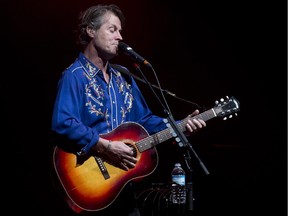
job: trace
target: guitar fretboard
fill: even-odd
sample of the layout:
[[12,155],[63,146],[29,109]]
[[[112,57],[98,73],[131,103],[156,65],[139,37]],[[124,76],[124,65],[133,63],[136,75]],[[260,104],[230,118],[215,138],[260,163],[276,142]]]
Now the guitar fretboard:
[[[153,135],[147,137],[137,142],[136,145],[138,148],[139,152],[142,152],[155,146],[174,137],[176,135],[175,134],[174,130],[170,127],[167,128]],[[190,116],[189,116],[182,120],[177,124],[177,127],[183,132],[187,131],[186,130],[186,125],[189,119],[191,120],[194,119],[201,119],[205,121],[206,121],[213,118],[217,116],[213,108],[202,113],[192,117]]]

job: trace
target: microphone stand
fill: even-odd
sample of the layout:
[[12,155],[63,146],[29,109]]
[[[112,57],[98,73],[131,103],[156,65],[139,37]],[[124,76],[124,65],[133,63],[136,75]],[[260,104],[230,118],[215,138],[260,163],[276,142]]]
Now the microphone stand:
[[[164,113],[168,115],[167,116],[168,126],[172,128],[175,135],[173,135],[179,146],[182,151],[183,156],[185,160],[186,166],[188,169],[189,173],[187,183],[188,197],[187,195],[188,205],[188,210],[192,211],[193,209],[193,203],[194,197],[193,199],[192,182],[192,176],[191,159],[189,150],[193,153],[195,157],[198,161],[205,174],[208,176],[209,172],[204,164],[198,156],[192,146],[189,142],[184,134],[178,127],[170,111],[169,112],[169,107],[167,103],[166,104],[166,108],[154,90],[151,84],[147,79],[138,64],[134,64],[135,68],[138,72],[140,72],[145,81],[148,85],[150,89],[153,93],[157,99],[164,110]],[[154,71],[153,67],[150,64],[149,67],[150,68]],[[163,99],[166,103],[165,98],[162,93]]]
[[176,141],[177,141],[179,146],[182,151],[183,156],[185,160],[186,165],[188,172],[188,177],[186,181],[187,185],[186,191],[187,197],[187,210],[189,211],[193,211],[194,207],[193,202],[194,202],[193,191],[193,185],[192,176],[193,172],[191,164],[191,159],[189,150],[193,151],[194,156],[198,161],[201,167],[204,171],[207,176],[209,172],[204,164],[195,151],[192,146],[189,142],[186,137],[181,130],[179,130],[176,123],[171,114],[169,114],[167,118],[168,121],[173,129],[173,130],[177,135],[175,136],[179,138],[178,140],[176,137]]
[[[194,206],[193,203],[194,199],[193,194],[192,174],[193,172],[191,164],[191,160],[190,151],[194,154],[195,158],[198,160],[201,167],[206,175],[210,174],[209,173],[209,172],[191,145],[182,131],[178,127],[170,111],[169,112],[169,107],[167,103],[163,94],[162,90],[159,84],[159,88],[161,91],[163,99],[166,104],[166,108],[154,90],[152,85],[147,79],[138,64],[134,64],[135,69],[140,73],[151,90],[163,108],[164,112],[167,116],[168,126],[172,128],[174,133],[173,135],[179,146],[182,151],[183,156],[185,160],[186,166],[188,171],[187,186],[186,190],[187,198],[187,206],[186,206],[188,211],[193,211]],[[150,68],[154,71],[153,67],[149,63],[149,68]]]
[[[137,71],[141,73],[141,74],[145,80],[145,81],[149,86],[150,89],[153,93],[157,99],[164,110],[164,113],[167,114],[167,119],[174,132],[176,133],[176,136],[180,139],[176,139],[180,148],[184,150],[185,148],[186,152],[183,152],[184,157],[186,160],[186,162],[190,160],[189,149],[192,151],[196,159],[198,159],[199,163],[204,171],[208,176],[209,172],[195,151],[192,146],[189,142],[187,138],[184,134],[182,130],[179,129],[177,124],[174,119],[170,111],[169,110],[168,105],[166,108],[154,90],[151,84],[147,79],[138,64],[135,64],[135,67]],[[186,163],[189,169],[190,165],[190,163]],[[152,65],[151,68],[153,70]]]

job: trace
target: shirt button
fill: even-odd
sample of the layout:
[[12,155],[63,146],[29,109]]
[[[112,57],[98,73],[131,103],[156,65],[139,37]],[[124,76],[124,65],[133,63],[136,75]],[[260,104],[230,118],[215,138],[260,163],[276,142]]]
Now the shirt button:
[[114,123],[116,120],[117,119],[113,119]]

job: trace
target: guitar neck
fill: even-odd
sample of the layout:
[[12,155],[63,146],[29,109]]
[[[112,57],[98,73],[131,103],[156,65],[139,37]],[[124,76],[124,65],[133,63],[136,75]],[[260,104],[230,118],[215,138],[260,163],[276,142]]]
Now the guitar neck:
[[[173,138],[173,135],[170,128],[167,128],[157,133],[143,139],[137,142],[136,144],[140,152],[142,152],[155,146],[158,144],[159,144],[172,138]],[[177,126],[182,132],[186,131],[186,125],[189,119],[191,120],[194,119],[201,119],[205,121],[207,121],[217,116],[213,108],[212,108],[208,110],[195,116],[189,116],[182,120],[177,124]]]

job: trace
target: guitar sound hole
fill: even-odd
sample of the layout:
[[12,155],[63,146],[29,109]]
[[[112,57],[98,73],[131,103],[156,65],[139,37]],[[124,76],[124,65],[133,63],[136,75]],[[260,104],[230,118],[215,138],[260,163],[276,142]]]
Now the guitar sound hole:
[[133,149],[133,157],[137,158],[135,157],[137,157],[137,150],[134,145],[130,144],[126,144]]

